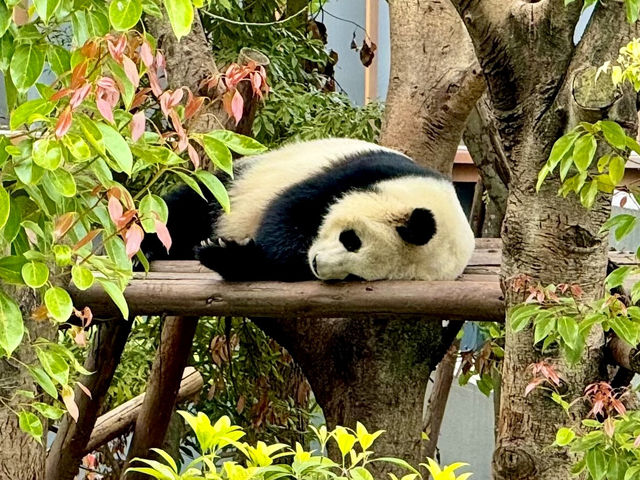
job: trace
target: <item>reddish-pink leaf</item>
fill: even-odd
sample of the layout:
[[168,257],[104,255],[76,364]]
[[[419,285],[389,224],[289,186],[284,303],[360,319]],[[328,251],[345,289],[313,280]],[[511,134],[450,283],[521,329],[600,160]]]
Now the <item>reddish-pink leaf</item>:
[[55,102],[56,101],[69,95],[72,94],[73,90],[69,88],[65,88],[53,94],[50,98],[50,100]]
[[165,58],[159,50],[158,52],[157,50],[155,59],[156,67],[159,69],[164,69],[166,66],[166,62]]
[[96,104],[98,109],[102,116],[110,123],[115,123],[113,115],[112,106],[105,99],[101,98],[96,98]]
[[100,233],[101,229],[96,229],[91,231],[73,246],[73,251],[77,250],[91,241]]
[[145,66],[149,68],[153,65],[154,59],[149,43],[144,40],[140,48],[140,57]]
[[252,74],[251,79],[253,92],[260,97],[262,97],[261,87],[262,83],[262,77],[258,74]]
[[87,83],[75,91],[70,100],[70,105],[72,109],[74,109],[80,106],[89,93],[91,88],[91,84]]
[[634,445],[635,449],[636,448],[640,447],[640,434],[635,440],[633,445]]
[[204,103],[205,97],[196,97],[194,98],[192,93],[188,90],[189,99],[186,105],[184,114],[187,121],[194,116]]
[[70,85],[71,89],[75,90],[76,89],[83,85],[86,81],[87,62],[86,60],[81,63],[75,66],[72,72],[71,80]]
[[108,209],[110,217],[115,224],[119,222],[122,217],[123,213],[123,207],[120,201],[114,196],[110,196],[108,202]]
[[55,240],[57,240],[60,238],[70,229],[78,215],[76,212],[69,212],[64,214],[55,222],[53,235]]
[[620,203],[620,207],[623,208],[626,204],[628,200],[628,197],[625,195],[624,195],[621,200]]
[[56,125],[55,132],[56,137],[59,138],[63,137],[67,133],[71,126],[72,122],[72,114],[71,107],[67,106],[63,111],[60,116]]
[[82,327],[74,326],[73,325],[71,332],[72,337],[74,341],[78,346],[82,347],[86,347],[87,343],[87,340],[85,331]]
[[161,96],[163,91],[159,83],[157,72],[150,68],[147,74],[152,93],[157,97]]
[[544,378],[535,378],[526,386],[524,395],[526,396],[538,386],[544,382]]
[[123,54],[123,68],[127,77],[132,84],[137,88],[140,80],[138,71],[136,66],[134,62],[127,56]]
[[161,109],[161,110],[165,116],[165,117],[169,115],[170,109],[170,101],[171,95],[169,91],[165,91],[165,92],[161,94],[159,98]]
[[91,399],[92,397],[91,391],[84,385],[80,382],[76,382],[79,388]]
[[190,144],[188,144],[187,149],[189,157],[196,170],[200,167],[200,158],[197,152],[194,147]]
[[139,90],[134,97],[133,101],[132,101],[130,109],[134,109],[138,107],[144,103],[147,99],[148,97],[147,93],[151,91],[151,89],[149,88],[144,88],[140,90]]
[[156,233],[159,239],[162,242],[168,253],[172,244],[172,240],[169,232],[165,224],[156,219],[155,224]]
[[171,94],[169,102],[169,106],[172,108],[178,105],[183,97],[183,93],[184,93],[182,88],[176,90]]
[[79,410],[74,400],[75,396],[74,395],[74,391],[68,385],[64,385],[62,389],[62,399],[65,405],[70,416],[77,422],[79,414]]
[[231,111],[237,125],[241,119],[243,114],[244,102],[242,95],[236,90],[232,99],[231,104]]
[[141,110],[134,115],[133,115],[131,123],[131,133],[133,141],[135,142],[144,134],[146,121],[145,112]]
[[144,230],[137,224],[135,223],[130,226],[125,235],[126,248],[126,252],[129,258],[131,258],[139,251],[141,243],[143,239],[144,235]]

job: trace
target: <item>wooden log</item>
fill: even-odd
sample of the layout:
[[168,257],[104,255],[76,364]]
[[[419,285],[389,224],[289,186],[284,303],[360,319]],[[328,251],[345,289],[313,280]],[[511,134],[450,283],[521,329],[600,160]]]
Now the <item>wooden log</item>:
[[[88,443],[83,451],[83,455],[89,453],[109,441],[125,433],[136,421],[145,397],[145,392],[126,402],[112,410],[99,417],[96,422]],[[203,379],[200,373],[196,371],[193,367],[187,367],[184,370],[178,393],[177,401],[181,402],[194,396],[203,388]]]
[[119,362],[132,326],[132,320],[118,319],[98,325],[94,337],[90,352],[83,366],[93,374],[81,376],[80,382],[88,388],[92,395],[90,399],[78,386],[75,390],[75,397],[79,413],[78,422],[74,421],[68,414],[61,420],[55,439],[47,455],[45,480],[63,480],[75,478],[84,455],[84,450],[95,426],[96,421],[105,399],[114,374]]
[[[136,423],[134,434],[127,455],[126,465],[122,470],[126,472],[134,458],[147,458],[151,455],[150,448],[162,448],[177,400],[180,383],[180,374],[185,369],[192,346],[197,324],[198,317],[169,316],[164,319],[160,342],[155,355],[144,398]],[[146,480],[148,476],[135,472],[125,473],[124,478],[128,480]]]
[[[197,316],[232,316],[294,318],[337,318],[362,315],[371,316],[406,315],[455,320],[500,321],[504,318],[503,296],[498,281],[477,281],[479,275],[470,281],[429,282],[415,281],[348,282],[331,284],[314,281],[289,283],[277,282],[225,282],[204,277],[195,279],[187,278],[133,280],[124,292],[131,311],[141,315],[163,314]],[[98,285],[85,291],[71,290],[74,301],[79,304],[90,305],[95,316],[116,315],[117,309],[110,299]]]

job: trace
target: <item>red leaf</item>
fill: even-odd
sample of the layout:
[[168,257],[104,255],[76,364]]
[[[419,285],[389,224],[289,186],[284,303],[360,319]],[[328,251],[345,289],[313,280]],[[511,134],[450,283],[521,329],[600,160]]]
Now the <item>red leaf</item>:
[[243,114],[244,100],[241,94],[236,90],[234,94],[233,98],[231,102],[231,110],[232,114],[235,119],[237,125],[241,119]]
[[535,378],[526,386],[524,395],[526,396],[538,386],[544,382],[544,378]]
[[151,89],[149,88],[143,88],[137,92],[131,104],[131,105],[130,109],[134,109],[138,107],[144,103],[148,97],[147,93],[151,91]]
[[165,224],[156,219],[155,224],[156,233],[159,239],[162,242],[168,253],[172,244],[172,240],[169,232]]
[[79,249],[91,241],[100,233],[101,229],[96,229],[91,231],[73,246],[74,251]]
[[50,97],[50,100],[55,102],[56,101],[69,95],[73,92],[73,90],[69,88],[65,88],[57,92]]
[[187,147],[188,154],[190,159],[196,170],[200,167],[200,159],[198,154],[194,147],[190,144],[188,144]]
[[70,106],[74,109],[78,107],[82,103],[89,93],[91,88],[91,84],[87,83],[75,91],[70,100]]
[[149,43],[144,40],[140,48],[140,57],[145,66],[149,68],[153,65],[154,59]]
[[80,382],[78,382],[80,381],[76,382],[79,388],[91,399],[92,397],[92,395],[89,389],[84,385]]
[[131,126],[131,133],[133,141],[135,142],[144,134],[145,128],[146,119],[144,111],[139,111],[132,117]]
[[157,51],[155,60],[156,62],[156,67],[159,69],[164,69],[166,66],[166,62],[165,58],[160,51]]
[[55,134],[57,138],[61,138],[67,133],[71,126],[72,122],[72,116],[71,107],[67,106],[63,111],[58,120],[55,130]]
[[76,218],[78,214],[75,212],[69,212],[64,214],[55,222],[53,235],[56,240],[63,236],[71,227]]
[[204,103],[205,97],[196,97],[194,98],[192,93],[188,90],[189,99],[186,105],[184,114],[187,121],[194,116]]
[[119,222],[123,214],[123,207],[120,201],[114,196],[110,196],[108,203],[108,209],[110,216],[115,225]]
[[171,94],[169,102],[169,106],[172,108],[178,105],[183,97],[184,92],[182,88],[176,90]]
[[152,69],[150,69],[147,73],[147,74],[149,81],[150,86],[153,93],[156,97],[160,97],[163,91],[159,83],[158,77],[156,71]]
[[137,88],[140,80],[139,75],[137,68],[135,64],[128,56],[124,55],[123,58],[123,67],[126,75],[130,82]]
[[113,115],[112,107],[105,99],[101,98],[97,98],[96,103],[98,109],[101,114],[107,121],[111,123],[115,123]]
[[83,61],[83,62],[79,64],[73,69],[72,73],[70,86],[72,89],[76,89],[83,85],[86,81],[87,61]]
[[161,109],[161,110],[165,116],[165,117],[169,115],[170,109],[169,102],[170,104],[170,99],[171,95],[169,91],[165,91],[167,92],[162,93],[159,98]]
[[140,247],[142,241],[144,236],[144,232],[138,224],[135,223],[130,226],[125,235],[126,245],[126,252],[129,258],[131,258],[139,251]]

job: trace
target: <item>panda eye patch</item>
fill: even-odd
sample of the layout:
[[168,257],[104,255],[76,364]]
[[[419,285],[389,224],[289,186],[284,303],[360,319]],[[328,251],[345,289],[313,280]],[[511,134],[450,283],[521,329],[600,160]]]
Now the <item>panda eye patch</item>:
[[346,250],[351,252],[355,252],[359,250],[362,244],[360,239],[354,230],[350,229],[349,230],[345,230],[340,233],[339,240],[344,246]]

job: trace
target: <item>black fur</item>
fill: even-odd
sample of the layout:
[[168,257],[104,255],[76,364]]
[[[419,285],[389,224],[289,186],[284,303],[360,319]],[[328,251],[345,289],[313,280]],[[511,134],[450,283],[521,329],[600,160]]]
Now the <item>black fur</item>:
[[273,280],[296,281],[315,278],[308,265],[307,253],[319,229],[322,219],[332,204],[343,195],[354,190],[371,190],[379,181],[407,176],[445,178],[439,173],[419,166],[404,156],[392,152],[375,151],[354,155],[314,176],[287,189],[269,205],[256,235],[255,242],[243,247],[235,243],[230,249],[213,244],[197,249],[197,257],[205,266],[220,273],[224,278],[238,280]]
[[395,227],[400,236],[405,242],[416,245],[425,245],[435,235],[437,228],[434,216],[430,210],[422,208],[415,208],[411,214],[406,224],[401,226]]

